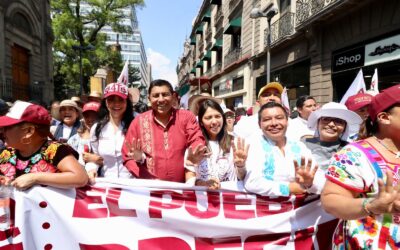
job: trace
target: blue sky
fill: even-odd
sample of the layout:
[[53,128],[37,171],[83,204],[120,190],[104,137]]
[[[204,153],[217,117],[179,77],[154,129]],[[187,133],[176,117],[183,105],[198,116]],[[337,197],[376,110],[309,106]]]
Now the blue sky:
[[154,79],[162,78],[168,80],[173,84],[177,84],[176,67],[178,59],[183,54],[183,45],[185,38],[191,34],[192,22],[196,16],[203,0],[145,0],[145,7],[137,9],[138,20],[147,54],[148,62],[152,64],[152,74]]

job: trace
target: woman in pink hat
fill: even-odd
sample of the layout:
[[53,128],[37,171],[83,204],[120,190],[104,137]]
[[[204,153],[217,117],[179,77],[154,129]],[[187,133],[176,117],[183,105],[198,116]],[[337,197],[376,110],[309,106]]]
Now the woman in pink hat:
[[90,130],[93,125],[97,122],[98,118],[98,112],[100,107],[100,103],[96,102],[89,102],[84,104],[82,113],[83,117],[83,121],[81,121],[81,126],[77,129],[77,133],[70,138],[67,143],[79,153],[79,160],[80,164],[84,166],[86,162],[95,162],[102,166],[102,158],[99,156],[91,153],[90,144]]
[[92,127],[90,133],[90,143],[93,153],[103,158],[103,166],[95,162],[87,162],[85,166],[91,180],[93,182],[98,173],[103,177],[122,178],[130,178],[133,176],[123,164],[121,151],[125,136],[130,124],[133,119],[133,106],[128,96],[128,87],[120,83],[112,83],[107,85],[104,91],[104,98],[101,104],[99,114],[99,122]]

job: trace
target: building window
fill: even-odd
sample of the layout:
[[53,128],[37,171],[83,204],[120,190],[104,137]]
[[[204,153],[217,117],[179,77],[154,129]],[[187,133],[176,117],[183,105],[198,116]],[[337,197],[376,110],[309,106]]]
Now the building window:
[[244,88],[244,81],[243,76],[238,78],[233,79],[232,84],[232,91],[236,91],[241,90]]
[[291,0],[280,0],[279,7],[280,13],[284,13],[285,12],[290,11]]
[[30,24],[27,18],[22,14],[18,12],[19,13],[16,13],[12,19],[13,19],[13,25],[20,30],[27,34],[32,34],[32,32]]

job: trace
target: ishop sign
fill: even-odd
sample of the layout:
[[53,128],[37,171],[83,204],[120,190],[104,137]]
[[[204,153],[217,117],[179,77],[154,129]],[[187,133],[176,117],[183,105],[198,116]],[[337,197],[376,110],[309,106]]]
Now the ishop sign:
[[354,68],[361,67],[364,65],[364,58],[365,50],[364,46],[360,47],[359,47],[339,53],[333,55],[332,70],[334,72],[336,72],[350,69]]

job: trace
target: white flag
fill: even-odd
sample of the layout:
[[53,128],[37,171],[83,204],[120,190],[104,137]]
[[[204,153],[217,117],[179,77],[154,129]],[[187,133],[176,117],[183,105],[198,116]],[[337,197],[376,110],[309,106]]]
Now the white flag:
[[128,72],[129,66],[128,68],[129,62],[130,61],[126,61],[124,66],[119,77],[118,76],[117,82],[120,83],[127,85],[129,81]]
[[284,87],[284,88],[281,95],[281,100],[282,104],[288,112],[289,116],[291,112],[290,107],[287,91],[286,87]]
[[341,104],[345,104],[345,103],[349,97],[355,95],[359,93],[364,93],[366,92],[366,88],[363,75],[362,69],[361,68],[356,77],[345,94],[342,98],[340,102]]
[[371,84],[369,92],[370,93],[374,95],[378,94],[379,93],[378,84],[378,75],[377,68],[375,68],[374,74],[371,81]]

